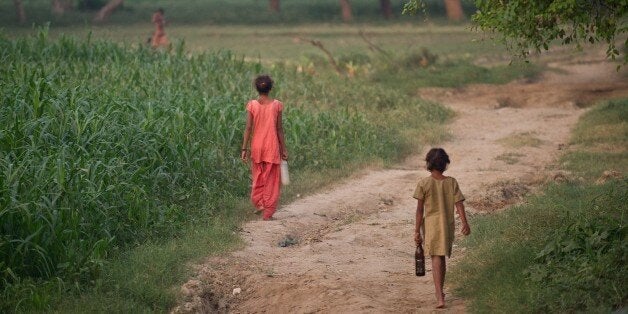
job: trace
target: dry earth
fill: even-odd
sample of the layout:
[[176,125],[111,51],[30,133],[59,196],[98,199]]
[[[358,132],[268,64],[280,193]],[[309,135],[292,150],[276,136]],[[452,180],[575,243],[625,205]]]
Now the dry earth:
[[[337,184],[320,193],[302,198],[281,208],[272,222],[252,221],[244,225],[241,234],[247,244],[244,249],[220,258],[210,258],[202,265],[198,265],[195,277],[181,287],[181,303],[172,312],[291,313],[409,313],[434,311],[435,300],[429,262],[427,277],[415,277],[413,273],[413,231],[415,203],[411,196],[418,178],[429,174],[420,168],[422,152],[395,168],[369,171]],[[453,139],[442,144],[453,161],[447,174],[457,178],[467,198],[468,211],[475,214],[493,211],[518,201],[542,182],[564,179],[570,175],[555,170],[557,158],[568,145],[569,132],[584,111],[579,105],[596,99],[628,94],[628,85],[623,74],[616,73],[613,66],[597,59],[570,64],[554,64],[560,71],[545,73],[535,82],[515,82],[500,86],[474,85],[459,89],[429,89],[418,92],[422,97],[439,101],[456,111],[457,117],[450,126]],[[448,293],[446,312],[465,312],[464,301]],[[453,268],[464,250],[455,245],[453,256],[448,265]]]

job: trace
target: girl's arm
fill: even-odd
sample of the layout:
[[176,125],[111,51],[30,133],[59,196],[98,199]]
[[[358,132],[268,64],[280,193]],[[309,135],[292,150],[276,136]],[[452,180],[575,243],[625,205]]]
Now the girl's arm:
[[282,114],[281,110],[278,114],[278,116],[276,126],[280,148],[280,151],[281,159],[286,160],[288,160],[288,154],[285,143],[283,127],[282,122]]
[[416,212],[416,221],[414,237],[416,245],[422,244],[422,240],[420,232],[422,224],[423,224],[424,204],[424,200],[420,199],[418,199],[417,207]]
[[464,204],[463,201],[460,201],[455,203],[456,210],[461,220],[462,224],[462,230],[463,235],[469,235],[470,233],[470,227],[467,221]]
[[248,159],[248,147],[251,133],[253,117],[251,112],[247,111],[246,125],[245,128],[243,142],[241,152],[241,157],[242,161],[246,162]]

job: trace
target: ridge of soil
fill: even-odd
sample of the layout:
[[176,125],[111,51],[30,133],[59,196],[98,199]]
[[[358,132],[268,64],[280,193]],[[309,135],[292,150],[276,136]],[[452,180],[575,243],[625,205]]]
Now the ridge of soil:
[[[208,258],[205,263],[196,266],[196,275],[181,287],[181,303],[172,311],[176,313],[208,313],[221,312],[244,313],[392,312],[399,313],[433,312],[435,303],[430,262],[425,277],[414,277],[413,253],[414,249],[413,236],[416,201],[411,197],[418,179],[429,174],[422,167],[423,151],[392,169],[373,170],[339,183],[322,192],[299,199],[280,208],[274,221],[252,221],[245,224],[240,234],[247,244],[243,249],[225,256]],[[603,98],[628,95],[628,83],[612,64],[597,60],[584,63],[551,65],[562,71],[545,73],[536,82],[514,82],[503,85],[473,85],[458,89],[423,89],[418,92],[421,97],[438,101],[452,108],[458,114],[450,126],[453,139],[441,145],[449,152],[452,163],[446,174],[456,178],[467,198],[467,210],[471,215],[490,212],[520,201],[522,197],[547,180],[567,180],[571,174],[553,170],[557,159],[568,146],[570,131],[584,111],[581,104]],[[446,312],[466,312],[464,301],[448,293]],[[465,249],[455,246],[448,266],[453,268]]]

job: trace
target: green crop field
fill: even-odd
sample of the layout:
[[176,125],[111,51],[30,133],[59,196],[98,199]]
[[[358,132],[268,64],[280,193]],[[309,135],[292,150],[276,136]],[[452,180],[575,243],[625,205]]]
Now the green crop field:
[[[251,80],[257,73],[270,72],[277,81],[276,95],[288,104],[285,115],[287,140],[292,155],[291,166],[295,173],[344,167],[380,160],[387,162],[402,158],[428,136],[439,138],[439,125],[451,114],[443,107],[413,99],[379,87],[348,82],[334,74],[314,76],[288,67],[266,67],[256,62],[248,62],[228,52],[188,56],[181,47],[168,54],[142,48],[133,49],[102,41],[66,38],[50,41],[43,30],[36,36],[14,40],[2,39],[0,57],[4,62],[0,75],[3,99],[0,111],[0,188],[1,216],[0,260],[4,311],[50,307],[37,292],[37,286],[51,282],[64,282],[62,286],[87,287],[103,272],[109,258],[147,242],[158,242],[178,236],[192,224],[222,219],[242,210],[228,201],[246,197],[248,190],[248,169],[237,159],[244,123],[243,105],[252,96]],[[412,138],[404,133],[405,129],[426,130],[422,138]]]

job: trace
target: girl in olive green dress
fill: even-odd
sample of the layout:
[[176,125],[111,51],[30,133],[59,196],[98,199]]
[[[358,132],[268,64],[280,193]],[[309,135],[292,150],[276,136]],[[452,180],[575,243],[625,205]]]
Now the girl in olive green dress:
[[416,214],[415,241],[417,245],[423,244],[425,254],[431,256],[433,277],[437,302],[437,308],[445,308],[445,297],[443,289],[446,267],[445,256],[450,257],[454,238],[455,225],[454,220],[454,206],[462,222],[462,234],[466,235],[470,234],[470,228],[467,222],[464,206],[464,197],[455,178],[442,175],[450,161],[446,152],[441,148],[433,148],[428,153],[425,160],[427,168],[431,175],[419,181],[413,196],[418,200]]

